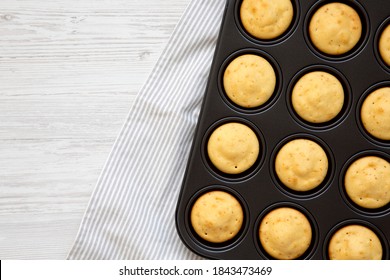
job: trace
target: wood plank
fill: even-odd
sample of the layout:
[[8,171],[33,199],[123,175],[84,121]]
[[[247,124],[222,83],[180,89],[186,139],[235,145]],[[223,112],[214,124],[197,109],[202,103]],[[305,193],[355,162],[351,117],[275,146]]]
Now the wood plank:
[[0,259],[64,259],[71,247],[94,186],[117,135],[124,122],[134,100],[166,44],[189,0],[173,0],[168,2],[161,0],[102,0],[54,0],[50,1],[2,0],[0,4]]

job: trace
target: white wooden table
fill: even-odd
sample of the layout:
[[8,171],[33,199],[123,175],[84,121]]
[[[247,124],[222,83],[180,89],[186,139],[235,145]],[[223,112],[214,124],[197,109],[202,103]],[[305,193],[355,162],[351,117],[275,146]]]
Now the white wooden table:
[[84,212],[99,174],[136,95],[157,60],[179,19],[190,0],[39,0],[0,0],[0,259],[64,259],[72,245]]

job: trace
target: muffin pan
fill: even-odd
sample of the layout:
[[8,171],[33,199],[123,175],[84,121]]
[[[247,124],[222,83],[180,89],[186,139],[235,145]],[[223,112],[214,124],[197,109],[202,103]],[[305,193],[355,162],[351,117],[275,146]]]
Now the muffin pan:
[[[364,1],[336,1],[349,5],[358,13],[361,21],[362,31],[359,42],[349,51],[341,55],[333,56],[321,52],[311,43],[309,29],[311,17],[322,6],[335,1],[292,0],[294,15],[289,28],[277,38],[266,40],[258,39],[247,33],[240,20],[240,9],[242,0],[228,0],[226,6],[207,86],[176,210],[176,224],[179,235],[186,246],[199,255],[211,259],[274,259],[262,246],[259,235],[259,229],[262,219],[272,210],[282,207],[294,208],[305,215],[311,226],[312,236],[310,246],[296,259],[329,259],[328,247],[333,234],[342,227],[349,225],[362,225],[374,232],[380,240],[382,248],[382,259],[389,259],[390,223],[390,203],[376,209],[369,209],[358,206],[349,198],[344,186],[344,176],[351,163],[364,156],[376,156],[390,162],[390,140],[376,138],[367,132],[361,120],[360,111],[365,98],[376,89],[390,86],[390,67],[384,63],[378,50],[380,34],[390,22],[390,0]],[[275,89],[271,97],[262,105],[254,108],[245,108],[237,105],[228,98],[224,89],[223,80],[225,70],[231,61],[243,54],[254,54],[265,58],[273,67],[276,77]],[[344,94],[343,106],[337,116],[324,123],[311,123],[300,118],[293,108],[291,98],[293,87],[301,76],[313,71],[324,71],[336,77],[343,86]],[[308,191],[295,191],[283,185],[275,170],[275,159],[280,149],[287,143],[296,139],[309,139],[320,145],[327,156],[328,166],[325,178],[315,188]],[[197,234],[191,224],[191,209],[197,199],[204,194],[215,190],[224,191],[234,196],[240,203],[244,215],[240,231],[227,241],[216,243],[206,241]],[[259,140],[259,154],[255,163],[245,171],[237,174],[229,174],[222,172],[213,165],[208,155],[207,147],[210,136],[217,127],[230,122],[238,122],[250,127]]]

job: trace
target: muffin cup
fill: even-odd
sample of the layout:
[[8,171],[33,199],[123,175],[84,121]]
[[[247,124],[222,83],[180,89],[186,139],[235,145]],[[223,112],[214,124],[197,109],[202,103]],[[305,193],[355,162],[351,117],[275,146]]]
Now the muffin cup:
[[390,73],[390,66],[385,63],[379,51],[379,43],[381,36],[381,35],[384,30],[390,23],[390,17],[389,17],[385,19],[378,28],[375,34],[374,41],[374,45],[373,49],[374,49],[375,56],[378,62],[384,70]]
[[322,250],[323,252],[323,258],[326,260],[330,260],[328,250],[329,244],[332,237],[337,231],[346,226],[351,225],[359,225],[364,226],[368,228],[374,232],[376,234],[380,241],[382,246],[382,260],[386,260],[389,259],[389,244],[387,239],[384,233],[376,226],[371,223],[364,220],[358,219],[349,219],[351,220],[346,220],[339,223],[334,226],[327,234],[324,241]]
[[[217,251],[225,251],[237,245],[243,238],[248,230],[249,224],[249,212],[247,204],[241,195],[236,191],[232,189],[225,186],[219,185],[214,185],[203,188],[195,193],[189,201],[186,208],[185,221],[185,225],[191,239],[200,247],[204,250]],[[228,193],[235,197],[241,205],[244,215],[243,222],[241,228],[237,234],[231,239],[225,242],[217,243],[210,242],[202,238],[196,233],[191,224],[191,211],[194,204],[199,197],[206,193],[210,192],[213,191],[223,191]]]
[[[223,180],[234,181],[246,180],[255,174],[261,167],[264,161],[266,152],[266,147],[264,137],[260,130],[254,124],[247,120],[242,118],[226,118],[218,121],[213,124],[207,131],[204,136],[202,143],[202,148],[201,153],[204,164],[206,165],[211,174]],[[224,124],[234,122],[243,124],[251,128],[256,135],[259,142],[260,149],[257,159],[253,165],[245,171],[241,173],[237,174],[228,174],[221,171],[213,165],[208,155],[207,148],[208,141],[212,133],[219,127]]]
[[351,164],[357,160],[364,157],[369,156],[374,156],[379,157],[386,160],[386,161],[390,162],[390,155],[380,151],[374,150],[367,150],[358,153],[352,156],[343,166],[340,173],[339,179],[339,183],[340,193],[346,204],[354,211],[361,215],[368,216],[382,216],[388,214],[390,211],[390,202],[386,205],[375,209],[367,208],[362,207],[353,202],[349,197],[345,189],[345,185],[344,180],[346,173]]
[[242,0],[238,0],[240,1],[236,1],[235,10],[235,21],[238,28],[243,36],[257,44],[262,45],[269,45],[276,44],[280,43],[285,40],[289,37],[296,32],[296,28],[298,24],[300,17],[301,12],[300,9],[300,4],[298,0],[291,0],[291,5],[292,3],[294,14],[290,26],[279,36],[273,39],[260,39],[255,37],[248,32],[246,30],[243,25],[241,20],[240,11]]
[[370,87],[363,93],[358,101],[355,114],[356,114],[357,125],[359,129],[363,135],[365,137],[370,141],[377,145],[381,146],[390,147],[390,140],[385,140],[379,139],[369,133],[364,127],[361,118],[361,111],[363,103],[368,96],[369,95],[374,91],[380,88],[385,87],[389,87],[390,85],[390,81],[383,81],[373,85]]
[[[351,58],[359,53],[364,47],[367,42],[370,35],[370,21],[367,12],[359,2],[350,0],[344,0],[340,1],[332,0],[322,0],[314,4],[308,12],[305,17],[304,26],[304,37],[309,48],[312,52],[320,58],[331,61],[337,61],[346,60]],[[312,42],[310,38],[309,32],[309,28],[310,22],[313,16],[318,9],[323,6],[334,2],[346,4],[355,10],[358,14],[360,18],[362,26],[362,30],[360,39],[353,48],[349,51],[343,54],[337,55],[333,55],[327,54],[317,49]]]
[[261,222],[265,216],[273,210],[284,207],[292,208],[300,212],[305,215],[309,222],[311,226],[312,231],[312,235],[311,242],[308,248],[297,260],[310,259],[314,253],[318,245],[319,235],[318,227],[316,223],[315,219],[307,209],[300,205],[295,203],[289,202],[279,202],[269,206],[262,211],[259,215],[256,220],[255,225],[253,232],[253,238],[255,242],[256,248],[258,252],[262,259],[274,260],[275,259],[266,252],[261,244],[259,236],[259,230]]
[[[281,69],[276,60],[272,56],[265,52],[260,50],[251,48],[252,49],[242,49],[228,56],[221,66],[218,76],[218,86],[219,92],[224,102],[234,110],[244,113],[258,113],[266,110],[270,108],[277,100],[280,96],[282,87],[283,78]],[[224,88],[223,81],[224,74],[226,69],[233,60],[238,57],[246,54],[250,54],[257,55],[265,59],[270,63],[274,70],[276,78],[276,83],[274,91],[272,95],[265,103],[261,105],[256,107],[250,108],[243,107],[235,103],[229,99],[226,93]]]
[[[296,135],[291,135],[280,141],[272,152],[269,167],[271,177],[276,186],[281,192],[290,197],[296,199],[307,199],[312,198],[320,194],[325,191],[330,184],[334,177],[335,169],[335,163],[333,154],[328,146],[324,141],[317,137],[309,134],[294,134]],[[281,148],[286,144],[291,141],[297,139],[307,139],[313,141],[322,147],[328,159],[328,170],[326,175],[323,181],[316,187],[311,190],[307,191],[296,191],[291,189],[287,187],[281,182],[276,173],[275,167],[275,163],[276,157]]]
[[[314,130],[324,130],[329,129],[341,123],[345,118],[348,114],[351,108],[353,99],[350,85],[348,81],[344,75],[339,71],[332,67],[327,65],[313,65],[305,68],[299,71],[292,79],[289,84],[287,91],[288,96],[287,101],[287,106],[290,113],[294,120],[301,125]],[[320,123],[315,123],[309,122],[301,118],[298,114],[293,107],[292,102],[292,92],[296,84],[304,75],[316,71],[321,71],[326,72],[334,76],[339,80],[342,85],[344,92],[344,103],[339,113],[331,120],[326,122]]]

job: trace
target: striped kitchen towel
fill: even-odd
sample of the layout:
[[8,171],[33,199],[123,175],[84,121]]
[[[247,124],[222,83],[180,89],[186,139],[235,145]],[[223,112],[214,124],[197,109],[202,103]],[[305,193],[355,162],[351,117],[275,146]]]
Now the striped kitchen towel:
[[211,64],[225,4],[224,0],[192,0],[174,31],[166,47],[143,88],[139,93],[127,119],[113,147],[95,188],[83,219],[74,244],[67,259],[195,259],[199,258],[183,245],[175,229],[175,209],[183,178],[195,128]]

